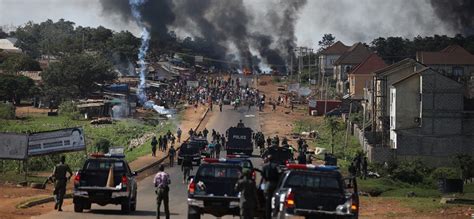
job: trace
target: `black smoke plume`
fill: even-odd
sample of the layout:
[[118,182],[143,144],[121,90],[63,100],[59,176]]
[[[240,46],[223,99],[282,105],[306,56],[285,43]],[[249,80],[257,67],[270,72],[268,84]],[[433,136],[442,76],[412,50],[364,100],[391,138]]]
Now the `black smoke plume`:
[[[223,58],[228,57],[231,52],[237,52],[237,57],[244,67],[255,68],[260,60],[254,56],[259,55],[266,64],[278,66],[284,66],[296,47],[295,26],[298,11],[306,4],[307,0],[277,0],[270,5],[266,18],[265,25],[269,26],[272,31],[268,32],[262,32],[258,30],[249,30],[250,24],[254,23],[255,17],[251,10],[247,8],[243,0],[174,0],[148,0],[141,9],[144,22],[151,27],[152,37],[165,38],[170,28],[177,28],[185,30],[197,37],[201,37],[212,43],[210,47],[215,57]],[[131,13],[127,0],[100,0],[105,13],[118,14],[126,21],[132,21]],[[258,54],[251,53],[256,50]]]
[[452,27],[456,30],[467,36],[474,35],[474,0],[431,0],[430,2],[435,12],[441,20],[448,23]]

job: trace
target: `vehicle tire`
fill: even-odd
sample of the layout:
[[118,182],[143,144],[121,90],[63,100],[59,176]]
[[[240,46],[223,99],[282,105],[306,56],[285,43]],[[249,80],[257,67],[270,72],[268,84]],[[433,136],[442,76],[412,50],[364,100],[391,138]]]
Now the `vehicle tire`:
[[137,200],[137,196],[135,193],[133,204],[131,206],[130,210],[134,212],[135,210],[136,212]]
[[200,219],[201,217],[199,209],[194,207],[189,206],[188,209],[188,219]]
[[74,212],[80,213],[83,212],[84,206],[82,202],[76,202],[78,203],[74,203]]
[[91,202],[85,202],[87,203],[83,203],[83,208],[86,209],[90,210],[91,208],[91,204],[92,206]]
[[128,200],[123,201],[121,205],[121,209],[122,213],[126,213],[126,214],[130,213],[131,207],[131,203],[130,199],[126,199]]

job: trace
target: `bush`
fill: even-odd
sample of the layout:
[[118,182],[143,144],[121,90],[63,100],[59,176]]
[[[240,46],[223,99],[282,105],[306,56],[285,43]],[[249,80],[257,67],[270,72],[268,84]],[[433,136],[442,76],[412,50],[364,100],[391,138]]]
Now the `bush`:
[[81,117],[81,116],[76,104],[72,101],[65,101],[59,105],[59,109],[58,110],[60,114],[64,115],[70,119],[77,120]]
[[433,180],[442,179],[440,178],[453,179],[460,179],[461,177],[459,172],[457,169],[448,167],[440,167],[436,169],[431,173],[431,177]]
[[110,147],[110,143],[111,144],[109,140],[103,138],[99,139],[95,144],[95,147],[97,151],[97,152],[108,153]]
[[15,119],[15,107],[12,105],[14,104],[0,103],[0,119]]
[[423,182],[425,177],[428,176],[431,171],[428,169],[426,167],[420,160],[414,160],[410,161],[406,161],[400,162],[398,166],[393,170],[392,177],[394,179],[411,184],[418,184]]

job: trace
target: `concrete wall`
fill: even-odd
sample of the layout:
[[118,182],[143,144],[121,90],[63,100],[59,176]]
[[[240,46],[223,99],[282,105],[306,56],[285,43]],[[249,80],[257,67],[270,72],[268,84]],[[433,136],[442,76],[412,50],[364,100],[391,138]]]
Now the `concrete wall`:
[[391,108],[396,112],[390,112],[391,117],[393,116],[394,121],[391,121],[392,125],[392,129],[401,129],[414,128],[419,126],[419,123],[415,123],[415,119],[420,117],[420,75],[416,75],[394,86],[396,93],[394,96],[390,95],[390,99],[395,98],[396,102],[395,106]]
[[431,70],[427,70],[422,74],[420,83],[422,84],[421,96],[422,98],[422,111],[421,116],[422,120],[421,129],[421,134],[430,135],[458,135],[462,134],[462,115],[464,104],[462,85]]
[[[429,65],[429,67],[430,67],[444,75],[454,79],[455,80],[462,83],[464,86],[464,93],[466,97],[470,98],[474,98],[474,65],[460,65],[462,66],[454,65]],[[463,69],[464,74],[462,78],[460,77],[455,77],[453,74],[453,70],[455,67],[459,67]]]

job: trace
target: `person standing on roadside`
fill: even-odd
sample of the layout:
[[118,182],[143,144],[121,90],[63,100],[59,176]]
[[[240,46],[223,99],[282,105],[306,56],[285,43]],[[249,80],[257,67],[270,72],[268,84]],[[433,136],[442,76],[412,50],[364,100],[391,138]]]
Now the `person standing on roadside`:
[[[73,174],[70,168],[66,163],[65,165],[65,156],[61,156],[59,165],[56,165],[50,178],[53,178],[55,183],[55,187],[54,192],[53,191],[55,201],[55,205],[54,209],[62,212],[62,208],[64,196],[66,191],[67,181],[71,178]],[[68,172],[70,176],[66,177],[66,175]]]
[[207,137],[209,132],[206,127],[205,129],[204,127],[204,130],[202,132],[205,138],[207,139]]
[[156,218],[158,219],[160,216],[160,206],[163,201],[166,218],[168,219],[170,218],[169,205],[169,184],[171,183],[170,178],[168,173],[164,172],[164,166],[160,164],[159,171],[155,176],[153,182],[156,189],[155,192],[157,195],[157,205]]
[[158,146],[160,151],[162,151],[163,143],[163,137],[160,135],[158,139]]
[[155,157],[156,157],[156,151],[158,143],[158,142],[155,136],[152,138],[151,144],[152,148],[151,147],[152,151],[152,156]]
[[173,144],[172,144],[168,152],[170,163],[170,167],[173,167],[174,165],[174,160],[176,153],[176,151]]
[[178,127],[177,134],[177,139],[179,143],[181,142],[181,138],[182,130],[179,128]]
[[252,177],[250,169],[245,169],[242,171],[242,175],[235,186],[235,190],[241,193],[239,205],[240,209],[240,219],[254,219],[254,212],[257,206],[257,197],[256,184]]
[[223,106],[222,101],[220,101],[219,104],[219,108],[220,112],[222,112]]
[[367,157],[364,156],[363,160],[362,161],[362,179],[364,179],[365,180],[368,174],[368,164]]

